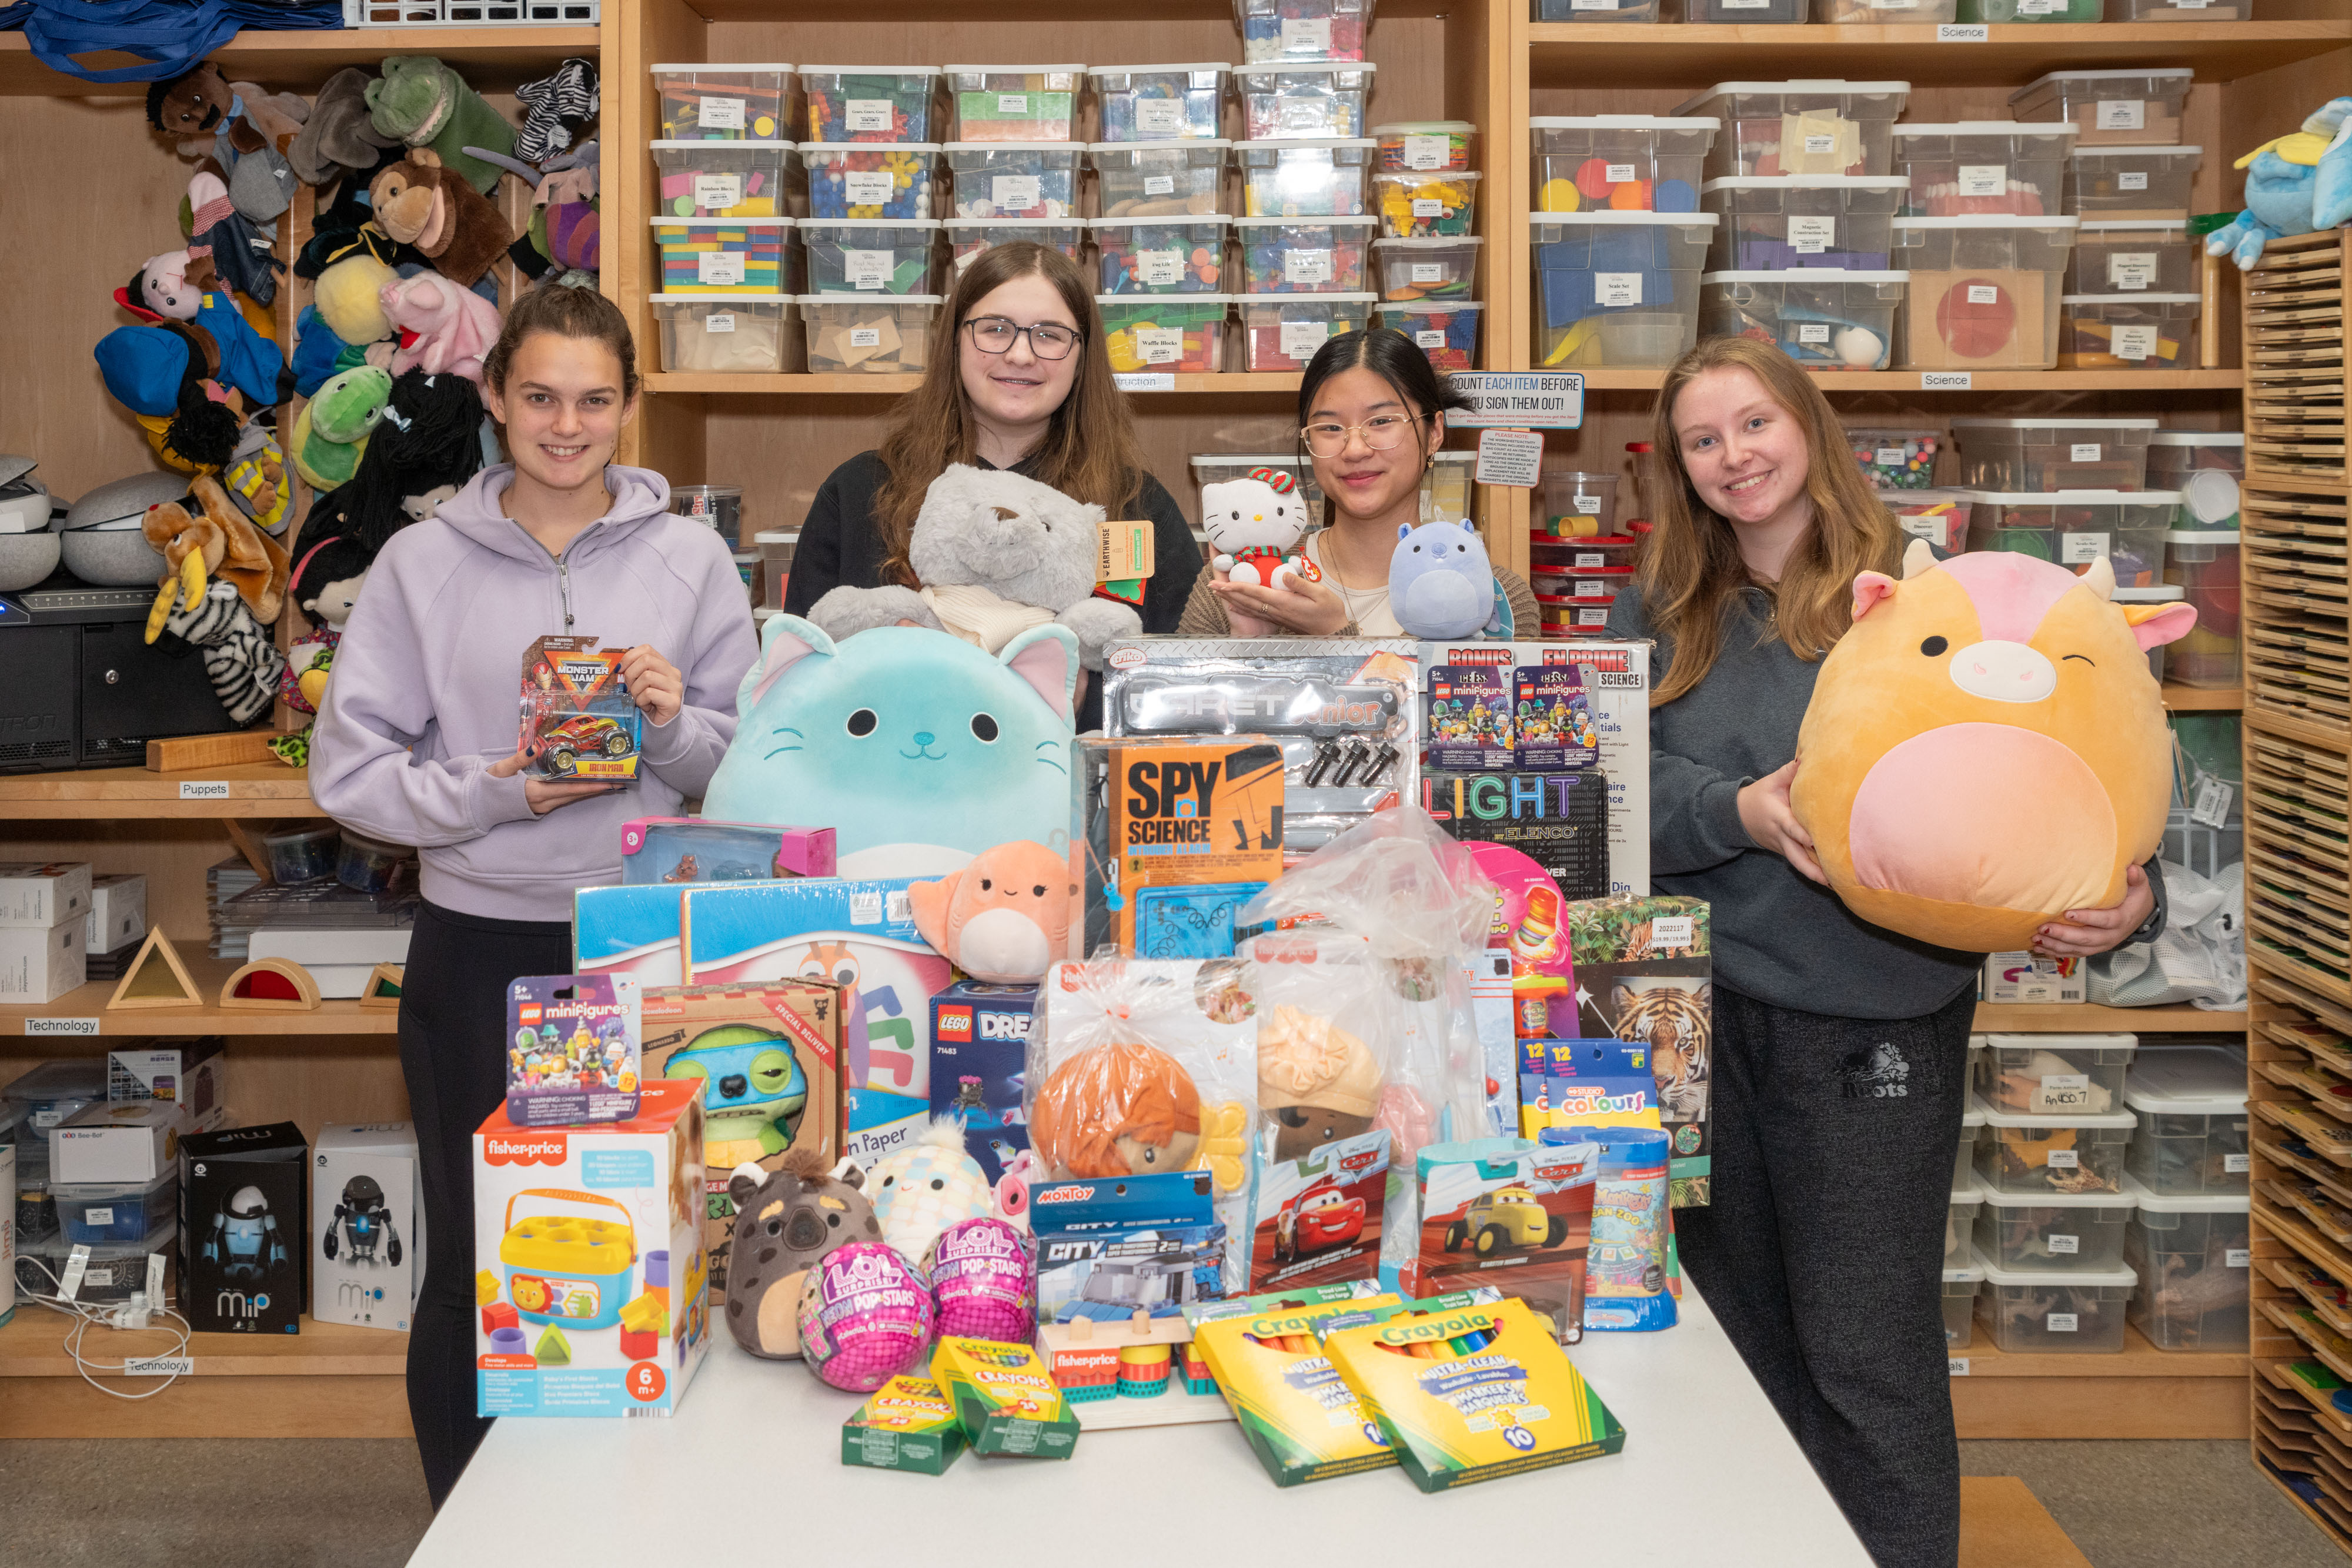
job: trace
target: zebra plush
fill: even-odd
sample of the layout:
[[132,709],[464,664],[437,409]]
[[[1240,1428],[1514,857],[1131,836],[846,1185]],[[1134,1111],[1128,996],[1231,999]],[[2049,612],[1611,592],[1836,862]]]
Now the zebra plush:
[[285,669],[284,657],[229,580],[217,577],[211,579],[191,605],[183,592],[175,592],[157,641],[170,651],[166,639],[177,639],[200,653],[211,685],[233,723],[242,727],[269,711]]

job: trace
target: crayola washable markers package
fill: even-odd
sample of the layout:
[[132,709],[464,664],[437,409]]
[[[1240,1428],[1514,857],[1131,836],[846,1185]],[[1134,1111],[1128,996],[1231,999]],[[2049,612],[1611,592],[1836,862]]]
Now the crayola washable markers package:
[[1390,1466],[1399,1458],[1360,1405],[1356,1394],[1323,1353],[1320,1333],[1335,1317],[1359,1322],[1364,1312],[1399,1304],[1393,1294],[1280,1308],[1255,1315],[1220,1318],[1198,1323],[1193,1340],[1257,1458],[1277,1485],[1286,1487]]
[[872,1394],[842,1427],[842,1462],[846,1465],[911,1471],[929,1475],[943,1474],[968,1444],[952,1401],[934,1379],[900,1374]]
[[507,987],[507,1114],[519,1126],[578,1125],[627,1121],[638,1113],[640,1086],[641,988],[633,975],[519,977]]
[[1322,1347],[1419,1489],[1431,1492],[1622,1451],[1625,1431],[1522,1301],[1508,1298],[1492,1305],[1431,1311],[1424,1301],[1382,1309],[1373,1322],[1330,1332]]

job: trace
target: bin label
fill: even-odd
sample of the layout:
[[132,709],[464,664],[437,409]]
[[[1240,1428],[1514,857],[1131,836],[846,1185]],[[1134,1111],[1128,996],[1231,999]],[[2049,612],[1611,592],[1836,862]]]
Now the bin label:
[[1788,239],[1791,248],[1801,254],[1820,254],[1834,243],[1836,221],[1833,216],[1813,215],[1790,216],[1788,221]]
[[2158,351],[2158,333],[2154,325],[2117,325],[2111,329],[2111,351],[2116,358],[2132,361],[2144,361],[2154,357]]
[[697,277],[699,283],[715,286],[740,285],[744,278],[744,254],[740,252],[697,252]]
[[1643,303],[1643,274],[1637,272],[1597,272],[1593,275],[1596,304],[1605,307],[1637,307]]
[[739,98],[720,98],[704,97],[700,99],[698,116],[698,125],[705,130],[743,130],[745,100]]
[[1957,171],[1958,194],[1962,197],[1998,197],[2005,194],[2008,187],[2008,173],[2006,165],[1959,165]]
[[2144,171],[2127,171],[2117,173],[2117,190],[2124,192],[2144,192],[2147,189],[2148,174]]
[[1417,171],[1433,171],[1444,169],[1451,161],[1451,140],[1449,136],[1408,134],[1403,139],[1403,162],[1407,169]]
[[999,214],[1029,211],[1043,206],[1042,177],[1034,175],[997,175],[992,177],[992,201]]
[[[2052,1312],[2045,1317],[2045,1326],[2048,1333],[2078,1333],[2078,1314],[2070,1312]],[[2022,0],[2021,11],[2025,4],[2032,4],[2034,0]]]
[[1185,255],[1180,250],[1146,250],[1134,253],[1139,282],[1148,287],[1171,287],[1183,282],[1185,269]]
[[2072,1149],[2052,1149],[2047,1152],[2046,1160],[2048,1167],[2055,1169],[2079,1169],[2080,1163],[2078,1151]]
[[1289,284],[1328,284],[1333,278],[1333,252],[1328,249],[1287,250],[1284,256],[1284,280]]
[[739,174],[697,174],[693,182],[693,203],[698,210],[708,213],[733,207],[742,203],[742,177]]
[[846,99],[844,116],[845,127],[849,131],[861,133],[890,132],[895,126],[894,106],[890,99]]
[[888,250],[845,250],[841,253],[845,278],[856,290],[880,290],[887,287],[895,274],[895,252]]
[[2123,99],[2100,100],[2096,106],[2095,128],[2102,131],[2141,131],[2145,125],[2145,104],[2143,100]]
[[2046,1237],[2047,1249],[2052,1256],[2080,1255],[2079,1238],[2075,1236],[2053,1234]]
[[1280,22],[1280,39],[1283,55],[1291,57],[1328,57],[1331,47],[1332,26],[1330,19],[1327,17],[1285,18]]
[[2148,252],[2113,253],[2107,260],[2107,277],[2110,287],[2125,291],[2147,290],[2153,286],[2158,260],[2158,253]]
[[2248,1269],[2251,1265],[2251,1249],[2225,1249],[2225,1267],[2232,1269]]
[[1138,131],[1148,137],[1180,138],[1185,131],[1184,102],[1180,99],[1148,99],[1136,101],[1135,110]]
[[733,312],[713,312],[705,318],[704,328],[706,334],[717,334],[732,333],[737,329],[737,318]]

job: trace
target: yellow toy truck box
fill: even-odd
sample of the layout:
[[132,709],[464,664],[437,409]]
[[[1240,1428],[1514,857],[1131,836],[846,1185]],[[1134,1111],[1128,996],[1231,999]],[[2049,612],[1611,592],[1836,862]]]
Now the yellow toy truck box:
[[1074,1453],[1080,1425],[1033,1346],[944,1335],[934,1348],[930,1366],[933,1381],[947,1394],[976,1456],[999,1455],[1055,1459],[1067,1458]]
[[870,1396],[842,1428],[842,1460],[845,1465],[911,1471],[929,1475],[942,1475],[966,1448],[967,1438],[956,1416],[954,1402],[937,1382],[928,1377],[903,1375],[894,1377]]
[[1433,1303],[1414,1302],[1382,1310],[1374,1322],[1335,1330],[1324,1342],[1325,1352],[1415,1485],[1427,1493],[1621,1451],[1625,1431],[1523,1301],[1509,1298],[1491,1305],[1429,1310]]
[[1360,1321],[1366,1311],[1395,1307],[1399,1297],[1380,1295],[1202,1322],[1195,1329],[1195,1345],[1211,1369],[1253,1451],[1277,1486],[1286,1487],[1393,1465],[1399,1458],[1323,1350],[1321,1335],[1333,1321]]

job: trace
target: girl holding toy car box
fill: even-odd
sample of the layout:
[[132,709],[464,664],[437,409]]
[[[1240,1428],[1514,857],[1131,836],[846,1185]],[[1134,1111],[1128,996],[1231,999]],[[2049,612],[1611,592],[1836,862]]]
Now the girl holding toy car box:
[[[703,790],[735,731],[735,692],[757,653],[749,604],[726,545],[711,528],[668,512],[669,486],[662,475],[611,462],[639,390],[633,339],[618,308],[591,289],[543,285],[516,302],[484,366],[484,403],[501,426],[509,463],[483,470],[430,519],[402,528],[382,549],[345,632],[319,716],[310,770],[313,797],[330,816],[375,838],[422,849],[422,894],[402,987],[400,1036],[426,1207],[427,1255],[408,1356],[409,1403],[429,1490],[436,1509],[456,1483],[489,1423],[476,1416],[471,1135],[506,1093],[505,988],[518,976],[570,973],[572,892],[620,881],[621,825],[633,817],[675,815]],[[620,673],[644,722],[634,784],[548,779],[516,742],[523,654],[537,635],[566,632],[626,648]]]
[[[1654,891],[1709,900],[1714,953],[1712,1203],[1675,1213],[1682,1264],[1881,1568],[1950,1568],[1958,1552],[1958,1471],[1941,1313],[1941,1259],[1977,975],[1984,957],[1906,939],[1857,919],[1829,889],[1790,802],[1797,736],[1826,652],[1852,623],[1851,584],[1864,570],[1897,572],[1903,536],[1854,464],[1838,421],[1808,373],[1769,343],[1732,337],[1705,341],[1669,370],[1654,412],[1653,542],[1636,581],[1612,606],[1612,635],[1655,639],[1652,777]],[[2116,908],[2076,911],[2042,928],[2041,950],[2079,959],[2161,930],[2162,909],[2137,867]]]

